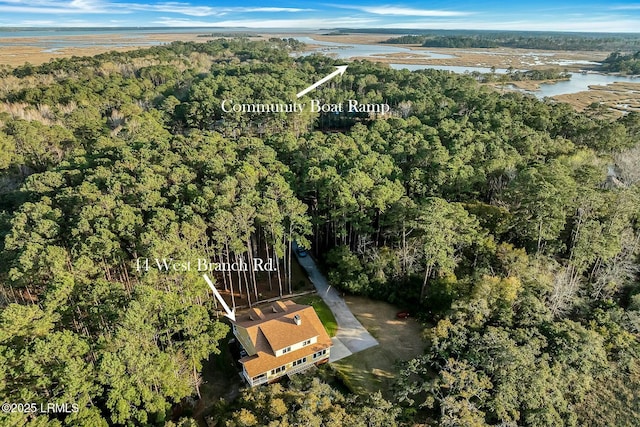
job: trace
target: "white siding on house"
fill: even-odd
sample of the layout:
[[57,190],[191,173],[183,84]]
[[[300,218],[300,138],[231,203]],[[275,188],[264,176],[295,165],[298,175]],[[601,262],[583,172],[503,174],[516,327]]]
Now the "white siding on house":
[[280,368],[273,369],[266,373],[268,380],[270,380],[278,378],[288,374],[292,374],[300,372],[306,370],[317,362],[329,356],[325,356],[318,358],[314,359],[312,355],[308,355],[301,358],[281,366]]
[[287,347],[283,349],[277,349],[275,352],[275,356],[278,357],[283,355],[284,354],[300,349],[309,345],[315,344],[317,341],[317,336],[315,336],[311,338],[302,342],[297,343],[293,345]]

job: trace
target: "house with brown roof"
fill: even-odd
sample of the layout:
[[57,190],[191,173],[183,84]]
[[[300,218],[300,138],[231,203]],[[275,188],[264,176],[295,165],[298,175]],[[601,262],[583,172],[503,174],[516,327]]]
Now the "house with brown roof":
[[249,384],[253,386],[269,382],[285,375],[290,375],[307,369],[312,366],[328,362],[332,343],[313,307],[297,304],[291,301],[279,301],[265,309],[253,308],[247,313],[239,316],[232,322],[234,335],[247,354],[239,360],[243,368],[243,375]]

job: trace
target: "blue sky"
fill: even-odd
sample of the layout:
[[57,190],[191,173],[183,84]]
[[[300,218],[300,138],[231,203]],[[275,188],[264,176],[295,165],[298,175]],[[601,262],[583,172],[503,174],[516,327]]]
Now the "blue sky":
[[341,27],[362,28],[478,29],[497,30],[584,31],[603,32],[640,32],[640,0],[611,2],[586,0],[561,2],[548,0],[520,2],[478,1],[389,1],[385,2],[353,1],[304,2],[300,1],[256,1],[236,2],[228,0],[218,1],[187,0],[163,1],[121,0],[0,0],[0,26],[75,27],[110,26],[196,27],[205,26],[228,27],[313,29]]

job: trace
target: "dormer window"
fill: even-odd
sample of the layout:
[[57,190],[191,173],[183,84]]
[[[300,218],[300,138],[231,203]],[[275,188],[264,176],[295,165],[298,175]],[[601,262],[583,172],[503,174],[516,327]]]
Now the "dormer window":
[[291,346],[290,346],[288,347],[287,347],[282,350],[282,354],[285,354],[291,351]]

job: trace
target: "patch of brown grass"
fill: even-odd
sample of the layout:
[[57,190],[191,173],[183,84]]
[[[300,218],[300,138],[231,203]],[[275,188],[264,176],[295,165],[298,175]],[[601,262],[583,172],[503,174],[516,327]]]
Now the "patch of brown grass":
[[379,345],[362,351],[332,364],[347,380],[350,385],[358,392],[369,393],[380,390],[385,398],[392,398],[391,388],[398,374],[397,362],[409,360],[423,353],[425,344],[422,338],[423,327],[414,319],[397,319],[396,314],[400,308],[384,302],[371,300],[367,298],[347,296],[345,300],[350,309],[367,330],[378,340]]
[[582,111],[588,108],[595,103],[609,108],[613,113],[618,114],[628,111],[640,111],[640,83],[617,82],[604,86],[593,85],[589,87],[589,90],[576,93],[559,95],[552,97],[559,101],[568,103],[575,107],[577,110]]
[[[149,42],[168,43],[175,41],[186,41],[205,42],[211,39],[206,37],[200,37],[195,33],[166,33],[146,34],[141,37],[132,37],[124,34],[100,35],[66,36],[62,37],[56,36],[56,40],[72,41],[76,40],[84,42],[91,41],[95,46],[87,47],[66,47],[50,52],[43,52],[48,48],[39,46],[45,38],[24,37],[19,39],[22,44],[18,46],[3,46],[0,50],[0,64],[6,64],[12,66],[22,65],[27,62],[37,65],[47,62],[51,59],[75,56],[91,56],[112,51],[124,52],[138,49],[142,47],[150,47]],[[15,43],[17,39],[0,39],[0,45],[5,42]],[[113,46],[114,40],[127,46]],[[208,32],[203,29],[203,33]]]

